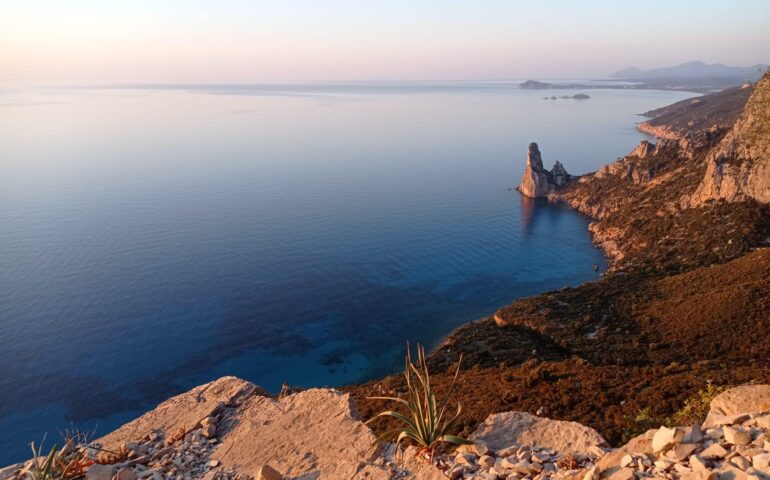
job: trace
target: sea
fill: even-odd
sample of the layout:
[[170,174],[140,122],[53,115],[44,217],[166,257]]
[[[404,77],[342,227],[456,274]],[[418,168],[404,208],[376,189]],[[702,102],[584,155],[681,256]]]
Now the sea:
[[434,346],[455,327],[490,314],[515,299],[598,279],[606,265],[602,252],[592,245],[587,218],[562,205],[523,198],[515,189],[524,169],[528,143],[538,142],[547,169],[558,159],[571,174],[585,174],[631,151],[644,136],[634,128],[643,112],[695,95],[681,92],[602,88],[585,90],[591,99],[542,98],[582,93],[576,89],[537,91],[518,89],[515,82],[389,82],[349,84],[0,84],[0,466],[30,458],[30,441],[56,443],[67,428],[103,434],[147,411],[170,396],[225,375],[236,375],[276,393],[284,382],[301,387],[346,385],[393,373],[401,367],[407,341]]

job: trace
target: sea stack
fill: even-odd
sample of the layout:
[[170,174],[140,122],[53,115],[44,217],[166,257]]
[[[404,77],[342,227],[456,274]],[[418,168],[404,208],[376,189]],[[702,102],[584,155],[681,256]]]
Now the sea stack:
[[542,157],[537,144],[533,142],[529,145],[528,150],[526,167],[522,178],[517,188],[523,195],[533,198],[546,197],[558,188],[563,186],[570,182],[574,177],[568,174],[561,162],[557,161],[551,171],[545,170],[543,166]]

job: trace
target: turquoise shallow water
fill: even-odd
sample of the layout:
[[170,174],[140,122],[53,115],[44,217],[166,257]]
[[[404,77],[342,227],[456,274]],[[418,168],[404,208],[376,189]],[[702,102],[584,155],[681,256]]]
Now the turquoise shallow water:
[[513,189],[522,172],[528,142],[538,141],[547,166],[560,159],[571,173],[585,173],[631,150],[642,137],[634,128],[636,114],[689,96],[674,92],[591,90],[591,100],[541,100],[544,94],[498,85],[468,84],[432,86],[123,86],[119,88],[35,88],[5,85],[0,90],[0,335],[0,465],[25,458],[28,442],[73,425],[104,433],[173,394],[225,374],[236,374],[274,391],[283,381],[304,386],[338,385],[383,375],[399,368],[406,339],[433,344],[455,326],[490,313],[513,299],[597,278],[591,265],[605,263],[586,232],[589,220],[562,206],[523,200]]

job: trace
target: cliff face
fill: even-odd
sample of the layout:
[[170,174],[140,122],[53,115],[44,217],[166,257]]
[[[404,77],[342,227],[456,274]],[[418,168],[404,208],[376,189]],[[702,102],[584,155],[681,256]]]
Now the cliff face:
[[706,171],[702,181],[693,195],[690,202],[692,206],[702,205],[710,200],[723,199],[730,202],[751,199],[764,203],[770,203],[770,73],[767,73],[756,86],[743,111],[732,129],[708,157]]
[[532,142],[529,146],[525,171],[517,189],[524,195],[533,198],[546,197],[573,180],[574,177],[569,174],[561,163],[557,161],[551,171],[545,170],[543,166],[542,158],[537,143]]
[[[612,270],[637,268],[670,271],[678,271],[729,260],[770,243],[770,183],[770,73],[755,86],[743,110],[731,127],[694,128],[677,139],[662,139],[655,145],[644,141],[626,157],[604,167],[594,174],[586,175],[549,195],[552,200],[564,201],[574,208],[598,220],[589,226],[595,240],[609,256]],[[706,125],[696,121],[703,113],[698,109],[679,112],[678,121],[683,124]],[[688,111],[694,119],[687,121]]]

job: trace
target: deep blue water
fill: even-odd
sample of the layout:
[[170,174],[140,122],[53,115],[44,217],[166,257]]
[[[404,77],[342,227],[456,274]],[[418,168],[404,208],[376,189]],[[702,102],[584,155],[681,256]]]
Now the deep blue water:
[[0,465],[28,457],[27,443],[71,425],[107,432],[177,392],[226,374],[239,375],[275,392],[283,381],[304,386],[341,385],[398,370],[406,339],[433,344],[458,324],[487,315],[513,299],[597,278],[592,265],[604,265],[601,252],[591,246],[586,219],[562,206],[524,200],[513,190],[522,172],[528,142],[538,141],[548,167],[558,158],[573,173],[587,172],[630,151],[643,136],[635,130],[636,114],[690,96],[675,92],[590,90],[591,100],[542,101],[543,92],[473,84],[411,87],[168,86],[105,88],[38,88],[4,85],[0,93]]

